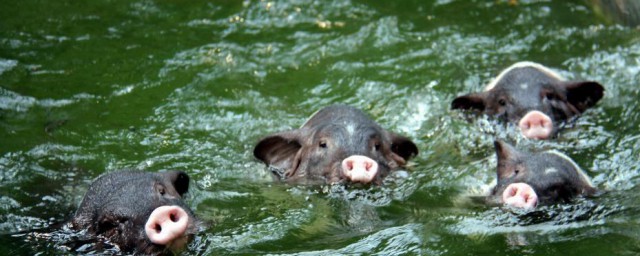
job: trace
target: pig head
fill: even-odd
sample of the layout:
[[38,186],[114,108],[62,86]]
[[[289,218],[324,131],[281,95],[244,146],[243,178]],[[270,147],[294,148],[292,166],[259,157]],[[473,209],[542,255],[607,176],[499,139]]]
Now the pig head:
[[345,181],[356,183],[379,183],[389,172],[404,166],[409,159],[419,153],[415,144],[407,138],[388,131],[382,128],[359,109],[344,105],[334,105],[322,109],[317,112],[304,124],[298,129],[272,134],[260,140],[254,148],[254,156],[261,161],[268,165],[277,178],[288,182],[311,183],[334,183]]
[[71,228],[78,230],[86,230],[90,234],[104,237],[112,243],[117,245],[124,252],[148,255],[153,254],[169,254],[184,247],[190,238],[196,231],[196,218],[182,200],[183,195],[187,192],[189,185],[189,178],[185,172],[175,172],[152,173],[132,171],[124,171],[110,173],[102,176],[94,181],[85,195],[71,222]]
[[539,139],[548,139],[556,135],[559,127],[559,123],[578,115],[594,105],[603,97],[604,89],[599,83],[590,81],[566,81],[558,74],[539,64],[531,62],[519,62],[504,70],[486,87],[484,92],[473,93],[457,97],[451,103],[451,109],[473,110],[508,122],[512,122],[518,125],[523,136],[528,138]]
[[507,205],[520,208],[531,209],[540,204],[550,204],[570,201],[577,196],[588,196],[595,195],[597,191],[586,174],[567,156],[557,151],[546,151],[537,153],[521,152],[510,145],[501,141],[494,141],[497,158],[497,183],[488,198],[489,202]]

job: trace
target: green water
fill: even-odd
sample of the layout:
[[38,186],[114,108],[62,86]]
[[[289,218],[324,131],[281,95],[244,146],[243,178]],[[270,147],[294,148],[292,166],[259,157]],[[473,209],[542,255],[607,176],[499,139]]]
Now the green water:
[[[254,254],[373,255],[633,255],[640,253],[640,103],[640,30],[610,23],[596,14],[586,1],[519,1],[515,6],[503,1],[162,1],[68,1],[0,1],[0,254],[65,254],[70,252],[65,236],[31,230],[48,230],[70,218],[90,182],[100,174],[130,167],[152,171],[178,169],[186,171],[194,180],[187,202],[200,218],[209,223],[187,248],[186,255]],[[384,186],[365,188],[291,186],[272,182],[263,164],[254,161],[251,150],[259,138],[269,133],[297,127],[318,108],[333,103],[346,103],[363,109],[384,127],[412,138],[422,152],[410,165],[408,178],[390,177]],[[500,70],[520,60],[539,61],[571,79],[597,80],[607,88],[604,98],[553,141],[527,141],[516,136],[513,127],[492,126],[485,118],[471,124],[448,107],[453,98],[462,93],[481,90]],[[555,149],[570,155],[605,193],[601,197],[579,200],[570,204],[543,207],[532,215],[520,215],[469,201],[467,196],[486,187],[496,175],[492,141],[497,137],[517,142],[519,148],[530,150]]]

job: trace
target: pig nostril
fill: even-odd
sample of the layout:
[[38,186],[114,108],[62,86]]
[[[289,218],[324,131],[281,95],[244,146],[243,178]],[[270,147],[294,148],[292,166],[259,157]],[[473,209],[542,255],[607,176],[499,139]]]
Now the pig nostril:
[[346,166],[347,164],[347,169],[349,170],[353,170],[353,161],[347,161]]
[[166,245],[183,236],[188,226],[189,216],[183,209],[177,206],[161,206],[154,210],[149,217],[145,226],[146,237],[154,244]]

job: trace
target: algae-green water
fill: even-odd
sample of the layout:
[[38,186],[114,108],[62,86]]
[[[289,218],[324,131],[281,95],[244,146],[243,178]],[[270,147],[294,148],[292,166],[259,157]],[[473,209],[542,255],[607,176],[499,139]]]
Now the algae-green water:
[[[419,1],[184,1],[144,0],[46,1],[0,1],[0,255],[54,255],[74,253],[109,253],[114,251],[82,251],[82,241],[70,242],[69,234],[56,231],[60,224],[70,219],[91,181],[100,175],[122,169],[183,170],[193,178],[186,202],[206,224],[182,255],[637,255],[640,251],[640,29],[613,23],[597,14],[588,1],[477,1],[455,0]],[[300,186],[274,182],[265,166],[253,159],[252,147],[265,134],[299,127],[316,109],[339,102],[360,108],[386,128],[411,138],[421,151],[406,169],[407,175],[392,176],[381,186]],[[528,141],[517,136],[512,126],[501,125],[483,117],[471,118],[448,109],[453,97],[481,89],[504,68],[523,59],[544,64],[569,79],[599,81],[606,89],[604,98],[549,141]],[[494,138],[507,140],[524,150],[560,150],[575,160],[604,193],[595,198],[582,198],[566,204],[545,206],[528,215],[472,201],[470,195],[487,188],[495,176]]]

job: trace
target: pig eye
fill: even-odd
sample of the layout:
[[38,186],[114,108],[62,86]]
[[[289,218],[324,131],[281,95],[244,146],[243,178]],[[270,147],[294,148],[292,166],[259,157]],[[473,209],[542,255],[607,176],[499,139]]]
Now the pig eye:
[[156,185],[156,191],[162,196],[164,196],[166,192],[165,189],[165,187],[161,185]]
[[553,94],[549,93],[547,94],[546,95],[546,99],[549,100],[555,100],[557,97]]
[[504,106],[506,105],[506,100],[504,99],[499,99],[498,102],[499,105]]
[[319,143],[319,147],[322,148],[327,148],[327,143],[324,141],[320,141]]
[[514,176],[519,174],[520,171],[517,169],[515,170],[514,171]]
[[379,151],[381,146],[379,142],[378,142],[376,143],[375,143],[374,147],[376,151]]

